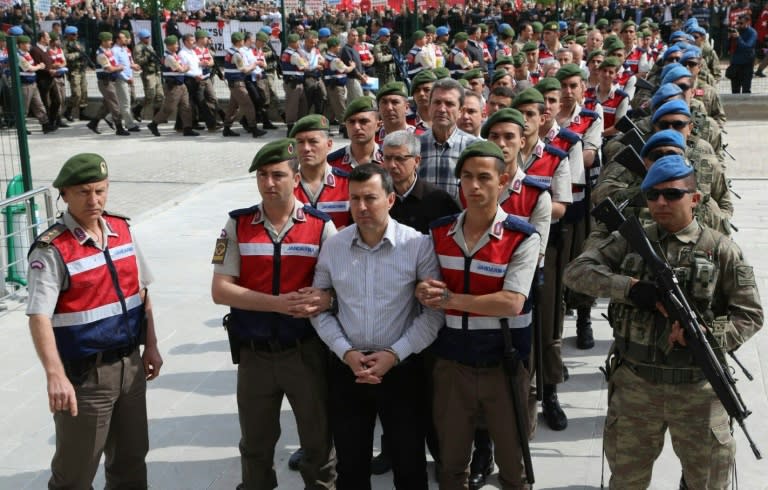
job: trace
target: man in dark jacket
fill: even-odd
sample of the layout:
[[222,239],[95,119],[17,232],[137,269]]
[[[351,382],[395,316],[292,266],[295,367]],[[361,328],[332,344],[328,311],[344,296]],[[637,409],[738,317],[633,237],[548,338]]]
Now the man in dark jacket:
[[726,74],[731,81],[732,94],[745,93],[751,93],[751,85],[753,74],[753,68],[755,57],[755,51],[757,40],[757,33],[750,25],[751,21],[749,15],[740,15],[736,23],[736,29],[729,31],[729,37],[736,40],[736,46],[731,58],[731,64],[727,70]]

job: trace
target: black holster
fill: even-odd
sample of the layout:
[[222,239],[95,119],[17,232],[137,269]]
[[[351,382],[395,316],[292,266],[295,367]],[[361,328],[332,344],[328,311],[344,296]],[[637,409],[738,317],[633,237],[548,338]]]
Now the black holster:
[[229,342],[232,361],[235,365],[239,364],[240,358],[240,351],[241,343],[239,339],[234,335],[229,327],[230,325],[230,314],[226,314],[223,318],[222,322],[223,326],[227,332]]

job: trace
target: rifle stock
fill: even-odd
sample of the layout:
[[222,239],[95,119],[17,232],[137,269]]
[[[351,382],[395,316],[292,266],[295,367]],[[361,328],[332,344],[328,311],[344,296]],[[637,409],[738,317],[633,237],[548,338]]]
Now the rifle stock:
[[701,370],[730,417],[736,420],[746,437],[756,459],[762,459],[762,455],[746,429],[745,420],[751,413],[747,408],[735,386],[735,381],[731,375],[729,369],[725,368],[714,352],[702,327],[703,321],[689,303],[670,265],[656,253],[640,223],[634,215],[626,220],[611,199],[607,198],[598,205],[593,212],[594,217],[606,224],[611,231],[618,231],[643,259],[654,275],[657,287],[663,294],[663,302],[669,314],[670,320],[678,321],[685,332],[686,343],[696,363]]

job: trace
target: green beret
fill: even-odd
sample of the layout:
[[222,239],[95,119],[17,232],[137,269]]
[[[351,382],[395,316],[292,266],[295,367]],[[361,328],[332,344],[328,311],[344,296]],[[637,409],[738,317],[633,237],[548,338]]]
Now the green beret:
[[600,49],[596,49],[592,51],[587,55],[587,62],[591,61],[594,57],[599,56],[605,56],[605,52]]
[[173,35],[172,35],[165,37],[164,44],[167,45],[173,45],[178,43],[178,39],[177,36]]
[[462,78],[462,79],[457,80],[460,86],[465,89],[469,89],[470,87],[468,80]]
[[653,21],[650,25],[651,30],[654,31],[658,31],[660,28],[658,23],[654,22]]
[[366,34],[366,28],[361,26],[362,27],[357,27],[356,30],[358,33],[358,34],[362,36]]
[[562,38],[562,42],[566,44],[572,41],[575,41],[575,36],[573,35],[567,35]]
[[435,34],[436,32],[436,27],[433,25],[429,25],[425,27],[424,30],[426,33]]
[[0,30],[0,41],[2,41],[6,40],[7,37],[5,32]]
[[58,175],[53,183],[53,187],[59,189],[70,186],[98,182],[102,181],[108,178],[108,171],[106,162],[102,156],[92,153],[81,153],[72,157],[65,162]]
[[300,41],[300,37],[298,34],[294,33],[293,33],[287,36],[287,42],[290,43],[295,43]]
[[237,42],[242,41],[246,38],[245,37],[244,33],[240,32],[235,32],[231,34],[231,42],[233,43]]
[[625,48],[624,44],[618,37],[614,36],[608,36],[604,41],[603,46],[603,50],[608,54],[616,50]]
[[269,36],[265,33],[260,31],[260,32],[257,33],[255,39],[259,41],[268,42],[269,40]]
[[563,65],[554,76],[561,82],[566,79],[574,76],[578,76],[582,79],[586,79],[585,75],[582,69],[577,65],[573,63]]
[[423,39],[426,35],[426,33],[425,32],[421,30],[416,30],[413,35],[413,39],[416,40]]
[[504,155],[500,147],[493,143],[488,141],[477,141],[466,147],[459,156],[454,172],[455,178],[460,178],[462,168],[465,161],[470,158],[475,157],[494,157],[504,162]]
[[330,127],[329,121],[325,116],[316,114],[305,116],[298,120],[293,126],[289,134],[289,138],[295,138],[298,133],[310,131],[329,131]]
[[511,76],[511,73],[503,69],[499,69],[494,71],[492,79],[491,84],[493,84],[500,80],[502,78],[506,76]]
[[265,144],[257,153],[254,158],[248,171],[249,173],[265,166],[291,160],[296,158],[296,141],[291,138],[282,138]]
[[195,38],[197,39],[208,38],[209,36],[208,31],[207,31],[203,29],[197,29],[195,32]]
[[313,30],[310,30],[306,32],[306,36],[307,38],[318,39],[319,37],[319,35],[317,31]]
[[548,22],[543,26],[543,30],[548,31],[560,32],[559,31],[559,26],[558,22],[552,21],[553,22]]
[[397,95],[406,98],[408,97],[408,95],[405,84],[403,82],[399,82],[390,82],[380,87],[380,88],[376,95],[376,102],[378,103],[382,97],[389,95]]
[[652,34],[650,30],[640,30],[642,31],[638,32],[638,36],[640,39],[650,37],[652,36]]
[[525,121],[523,115],[518,110],[510,108],[503,108],[492,114],[482,126],[480,136],[485,139],[487,139],[493,125],[503,122],[516,124],[523,128],[525,127]]
[[16,36],[16,40],[17,44],[26,43],[30,43],[31,41],[30,37],[25,35],[18,35],[20,36]]
[[426,83],[433,83],[438,80],[433,71],[429,70],[422,70],[413,77],[411,84],[411,94],[419,86]]
[[618,57],[607,57],[599,66],[600,69],[604,68],[615,67],[620,67],[622,64]]
[[113,40],[113,36],[111,32],[100,32],[98,36],[99,41],[101,42],[111,40]]
[[434,69],[433,68],[433,73],[438,80],[441,79],[447,78],[451,77],[449,69],[446,67],[439,67]]
[[[55,41],[59,40],[59,34],[55,32],[51,32],[49,35],[51,41]],[[130,40],[130,36],[128,36],[129,38]]]
[[548,92],[557,90],[557,91],[561,90],[561,85],[558,79],[553,77],[547,77],[542,79],[536,84],[534,88],[543,95]]
[[513,64],[513,57],[508,57],[501,55],[499,56],[498,56],[494,64],[494,69],[498,69],[498,68]]
[[522,53],[516,53],[512,58],[512,62],[513,66],[518,67],[520,67],[524,65],[526,61],[526,56]]
[[543,30],[543,25],[542,23],[538,21],[534,21],[531,25],[532,25],[535,34],[536,33],[541,33]]
[[536,51],[538,51],[538,44],[533,41],[528,41],[522,46],[522,51],[526,53]]
[[472,69],[463,74],[461,78],[467,80],[471,80],[480,78],[484,78],[484,74],[482,70],[478,69]]
[[623,23],[620,32],[623,32],[632,27],[636,29],[637,25],[634,21],[630,20]]
[[327,41],[327,46],[328,48],[335,47],[340,45],[340,40],[337,38],[339,37],[330,37]]
[[609,25],[609,21],[607,19],[603,18],[602,18],[598,20],[595,25],[599,28],[602,27],[606,27]]
[[575,38],[575,42],[580,45],[582,45],[582,46],[586,44],[587,38],[585,35],[580,35]]
[[363,112],[377,112],[378,110],[375,100],[369,96],[362,96],[355,99],[350,103],[349,103],[343,116],[344,121],[353,115]]
[[515,35],[515,31],[511,28],[506,28],[502,33],[502,35],[508,38],[513,38]]
[[133,39],[132,38],[132,35],[130,31],[126,30],[121,30],[120,33],[121,34],[127,38],[129,40]]
[[469,38],[468,33],[464,32],[458,32],[454,37],[454,41],[459,42],[463,41],[467,41]]
[[481,32],[488,31],[488,25],[484,23],[479,23],[481,24],[477,24],[477,27],[479,27],[481,31]]
[[521,105],[535,103],[539,103],[543,104],[544,102],[543,92],[541,92],[535,88],[527,88],[519,93],[513,100],[510,107],[516,108]]

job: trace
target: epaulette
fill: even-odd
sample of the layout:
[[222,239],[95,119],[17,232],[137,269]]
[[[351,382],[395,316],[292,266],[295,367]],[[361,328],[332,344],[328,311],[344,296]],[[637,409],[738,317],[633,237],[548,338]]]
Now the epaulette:
[[544,148],[544,150],[557,156],[561,158],[562,159],[568,156],[568,153],[558,148],[548,144],[546,144]]
[[110,211],[105,210],[104,212],[103,210],[103,214],[106,215],[123,219],[127,221],[129,221],[131,218],[125,215],[120,214]]
[[569,129],[565,128],[561,128],[557,135],[561,137],[572,144],[578,143],[583,138],[579,134]]
[[596,112],[585,108],[582,108],[579,115],[587,117],[591,117],[595,119],[600,119],[600,115]]
[[550,189],[550,186],[543,182],[530,177],[526,175],[522,181],[523,184],[532,187],[545,191]]
[[323,212],[316,209],[308,204],[304,204],[303,211],[307,214],[309,214],[326,222],[332,219],[329,215]]
[[517,231],[523,233],[528,236],[537,233],[535,227],[529,223],[517,217],[510,215],[509,214],[503,223],[505,228],[510,230]]
[[458,219],[459,214],[455,214],[453,215],[445,216],[437,219],[433,221],[429,224],[429,229],[434,229],[443,226],[447,224],[453,223]]
[[629,94],[625,91],[619,88],[617,88],[614,93],[618,95],[623,98],[628,98],[629,96]]
[[251,214],[257,211],[259,207],[258,205],[254,205],[254,206],[247,208],[242,208],[234,210],[229,212],[229,216],[233,218],[238,218],[236,217]]
[[339,149],[334,151],[327,156],[327,161],[330,162],[339,159],[343,157],[346,151],[346,147],[343,147]]
[[336,167],[331,166],[331,173],[337,176],[343,177],[345,178],[349,178],[351,174],[350,173]]
[[55,223],[37,237],[30,248],[28,255],[38,246],[43,247],[48,247],[53,241],[56,238],[63,233],[68,229],[66,225],[57,222]]

